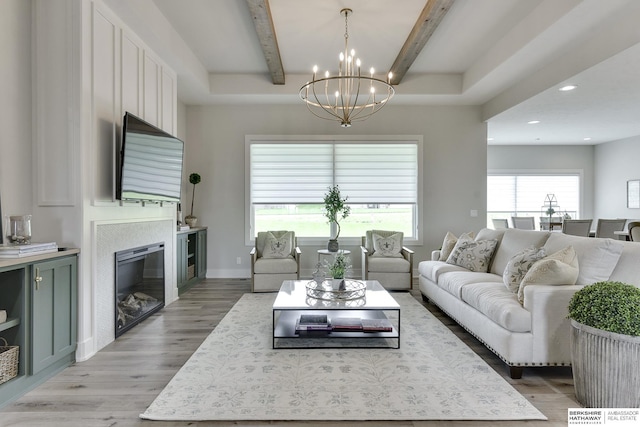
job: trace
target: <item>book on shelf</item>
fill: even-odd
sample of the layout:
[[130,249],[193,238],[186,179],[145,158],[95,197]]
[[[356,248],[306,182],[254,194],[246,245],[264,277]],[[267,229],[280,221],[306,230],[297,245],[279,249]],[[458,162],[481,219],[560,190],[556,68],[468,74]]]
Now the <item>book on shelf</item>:
[[21,245],[9,244],[4,244],[0,245],[0,258],[14,258],[37,255],[42,253],[57,252],[59,248],[55,242],[48,242],[46,243],[33,243]]
[[331,319],[331,323],[333,330],[338,331],[362,331],[363,329],[362,319],[354,317],[335,317]]
[[362,323],[363,331],[368,332],[390,332],[393,330],[393,326],[391,322],[387,319],[362,319]]
[[296,332],[300,332],[302,331],[306,332],[319,331],[331,331],[332,327],[326,315],[315,315],[303,314],[297,319],[296,324]]
[[6,310],[0,310],[0,323],[2,323],[6,322],[7,318],[7,314]]

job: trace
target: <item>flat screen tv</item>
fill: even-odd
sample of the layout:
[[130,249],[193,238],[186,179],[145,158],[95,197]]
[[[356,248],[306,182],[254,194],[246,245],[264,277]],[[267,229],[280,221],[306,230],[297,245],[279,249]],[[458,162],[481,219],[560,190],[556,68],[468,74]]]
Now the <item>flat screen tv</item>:
[[120,155],[120,168],[119,181],[117,187],[117,199],[125,201],[179,202],[181,194],[184,143],[166,132],[150,124],[130,113],[126,112],[123,120],[122,147]]

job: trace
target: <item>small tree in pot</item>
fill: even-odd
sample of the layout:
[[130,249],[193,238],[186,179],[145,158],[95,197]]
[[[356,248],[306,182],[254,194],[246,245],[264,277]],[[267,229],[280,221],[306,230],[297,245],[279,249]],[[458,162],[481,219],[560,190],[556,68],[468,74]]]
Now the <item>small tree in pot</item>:
[[337,229],[335,236],[329,240],[328,246],[328,250],[335,253],[339,248],[338,239],[340,232],[340,228],[339,221],[348,217],[350,213],[350,206],[346,205],[347,197],[342,198],[338,184],[333,187],[328,187],[328,191],[324,196],[325,215],[330,224],[335,224]]
[[201,182],[201,176],[197,173],[191,173],[189,177],[189,182],[193,185],[193,189],[191,205],[191,210],[189,215],[185,217],[185,222],[191,227],[195,226],[197,222],[197,217],[193,215],[193,211],[195,195],[195,186]]
[[575,293],[569,304],[569,316],[572,325],[571,346],[574,383],[578,401],[587,407],[606,408],[640,408],[640,377],[637,373],[640,365],[640,288],[619,282],[604,281],[587,286]]

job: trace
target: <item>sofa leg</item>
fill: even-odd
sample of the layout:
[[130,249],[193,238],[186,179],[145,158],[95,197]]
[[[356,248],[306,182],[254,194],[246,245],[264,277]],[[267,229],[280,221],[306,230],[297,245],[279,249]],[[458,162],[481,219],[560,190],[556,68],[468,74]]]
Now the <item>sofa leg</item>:
[[422,298],[423,301],[428,303],[429,301],[427,297],[423,294],[421,294]]
[[513,379],[521,379],[522,377],[523,371],[523,367],[517,366],[509,366],[510,372],[510,377]]

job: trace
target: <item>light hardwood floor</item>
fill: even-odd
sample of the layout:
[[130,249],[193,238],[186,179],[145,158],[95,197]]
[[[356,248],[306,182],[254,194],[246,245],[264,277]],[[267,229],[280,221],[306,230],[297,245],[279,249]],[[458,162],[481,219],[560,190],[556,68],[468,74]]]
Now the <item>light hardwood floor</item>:
[[[508,369],[497,357],[432,304],[422,303],[543,413],[548,417],[549,421],[489,422],[468,421],[334,422],[163,422],[139,420],[138,415],[142,413],[241,296],[250,290],[250,281],[242,279],[208,279],[194,287],[176,302],[166,307],[109,345],[89,360],[70,367],[0,411],[0,426],[62,426],[66,427],[129,426],[159,427],[196,425],[227,426],[303,425],[308,426],[372,426],[494,427],[543,426],[548,427],[567,426],[567,407],[580,407],[575,401],[571,368],[525,368],[522,379],[513,380],[508,377]],[[421,303],[420,291],[413,289],[412,293]]]

